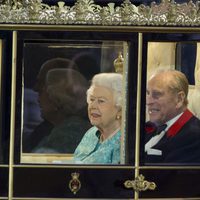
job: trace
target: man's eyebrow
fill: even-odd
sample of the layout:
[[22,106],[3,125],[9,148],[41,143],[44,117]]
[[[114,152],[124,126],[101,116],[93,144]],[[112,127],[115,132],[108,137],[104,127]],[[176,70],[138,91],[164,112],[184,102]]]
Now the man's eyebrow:
[[156,90],[151,91],[151,92],[148,90],[146,90],[147,95],[156,96],[162,96],[164,93],[164,91]]
[[161,96],[165,93],[162,91],[155,90],[157,91],[152,91],[152,95]]
[[153,90],[151,90],[151,92],[150,91],[149,89],[146,89],[147,92],[154,93],[156,92],[157,93],[163,93],[163,91],[155,89]]

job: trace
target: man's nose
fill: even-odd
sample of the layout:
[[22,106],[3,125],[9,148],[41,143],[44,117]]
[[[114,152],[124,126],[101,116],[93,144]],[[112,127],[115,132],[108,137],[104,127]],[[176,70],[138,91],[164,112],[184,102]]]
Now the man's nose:
[[149,105],[155,102],[154,101],[154,100],[151,95],[146,95],[146,104]]

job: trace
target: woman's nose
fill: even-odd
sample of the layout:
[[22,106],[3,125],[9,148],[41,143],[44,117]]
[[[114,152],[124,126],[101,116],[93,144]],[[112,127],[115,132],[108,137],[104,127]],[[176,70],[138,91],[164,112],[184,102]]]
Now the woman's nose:
[[96,100],[92,100],[94,101],[90,102],[89,106],[92,108],[96,108],[98,105],[98,101]]

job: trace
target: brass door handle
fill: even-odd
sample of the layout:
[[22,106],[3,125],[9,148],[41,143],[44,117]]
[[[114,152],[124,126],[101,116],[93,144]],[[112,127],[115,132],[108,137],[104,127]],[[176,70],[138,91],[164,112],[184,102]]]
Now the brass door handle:
[[144,181],[145,177],[141,174],[134,180],[128,180],[124,182],[124,186],[127,188],[133,188],[134,191],[139,192],[149,190],[155,190],[156,186],[157,185],[153,182],[149,182],[145,180]]

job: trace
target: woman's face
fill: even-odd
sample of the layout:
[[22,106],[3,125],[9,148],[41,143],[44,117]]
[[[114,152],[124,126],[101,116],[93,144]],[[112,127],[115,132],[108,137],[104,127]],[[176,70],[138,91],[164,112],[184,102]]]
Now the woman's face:
[[117,119],[117,114],[119,114],[119,109],[115,104],[114,96],[112,91],[109,89],[105,87],[99,86],[94,86],[91,90],[91,91],[88,97],[88,114],[91,124],[95,126],[100,129],[105,130],[105,129],[110,130],[116,130],[116,128],[119,128],[119,123]]

